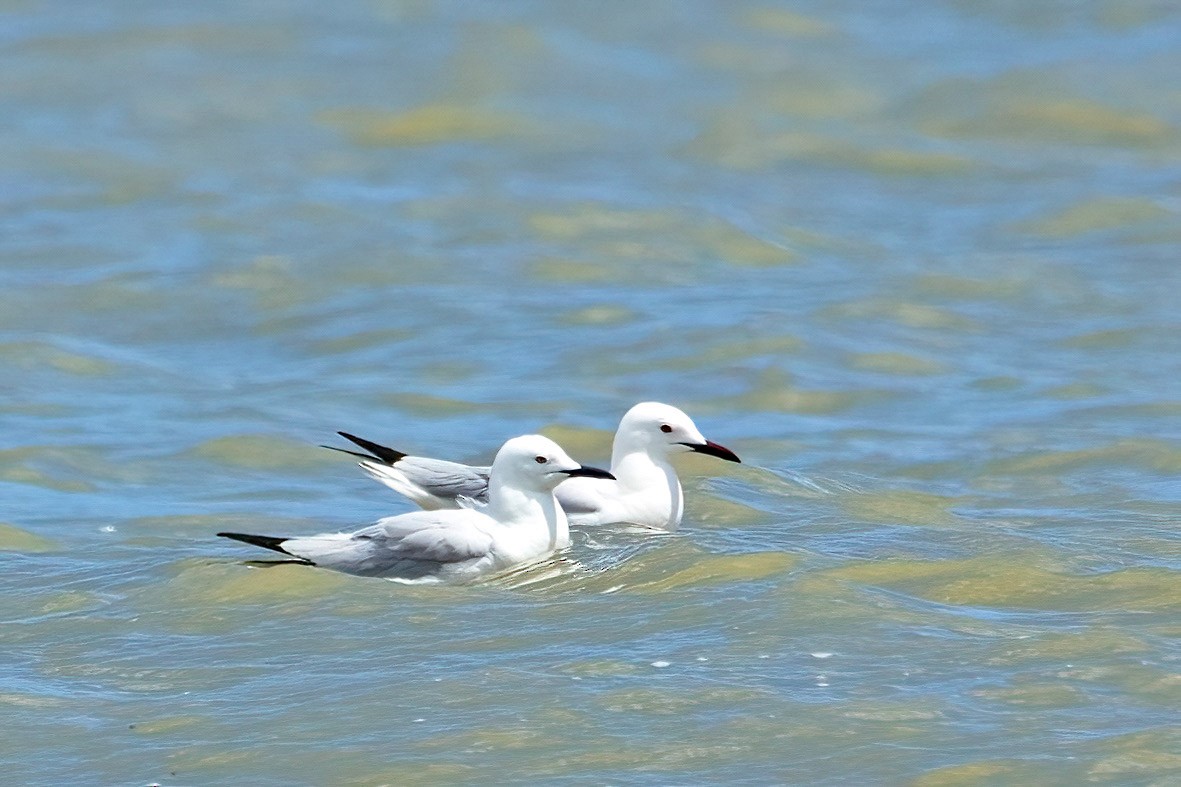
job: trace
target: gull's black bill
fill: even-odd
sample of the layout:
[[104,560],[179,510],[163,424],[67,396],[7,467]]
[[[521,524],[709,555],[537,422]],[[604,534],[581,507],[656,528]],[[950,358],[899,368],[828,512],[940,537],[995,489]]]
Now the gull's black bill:
[[615,480],[615,476],[608,471],[593,467],[586,466],[582,466],[576,469],[560,471],[572,477],[580,476],[582,477],[597,478],[611,480]]
[[695,452],[712,456],[728,461],[737,463],[741,463],[740,458],[732,451],[719,444],[707,440],[704,444],[688,443],[680,443],[685,445]]

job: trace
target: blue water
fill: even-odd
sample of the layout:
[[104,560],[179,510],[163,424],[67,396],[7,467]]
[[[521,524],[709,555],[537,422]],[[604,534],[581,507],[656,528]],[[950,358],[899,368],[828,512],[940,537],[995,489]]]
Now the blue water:
[[[7,5],[0,7],[0,461],[0,594],[2,761],[11,783],[195,784],[636,783],[1168,784],[1179,778],[1181,359],[1181,220],[1181,13],[1162,3],[473,4],[410,2]],[[686,521],[675,536],[585,532],[549,566],[472,588],[414,588],[299,567],[250,568],[251,551],[213,536],[223,529],[293,536],[361,525],[410,506],[325,449],[338,428],[414,452],[483,463],[508,436],[542,430],[586,462],[604,464],[618,417],[645,398],[676,403],[745,464],[685,456]]]

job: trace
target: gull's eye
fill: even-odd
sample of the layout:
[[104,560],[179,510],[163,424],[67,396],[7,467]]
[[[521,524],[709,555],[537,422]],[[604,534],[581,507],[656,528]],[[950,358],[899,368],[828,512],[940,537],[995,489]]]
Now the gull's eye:
[[660,430],[664,433],[670,433],[674,430],[670,425],[666,424],[662,424]]
[[539,464],[544,464],[548,462],[548,460],[545,456],[539,455],[535,457],[535,461]]

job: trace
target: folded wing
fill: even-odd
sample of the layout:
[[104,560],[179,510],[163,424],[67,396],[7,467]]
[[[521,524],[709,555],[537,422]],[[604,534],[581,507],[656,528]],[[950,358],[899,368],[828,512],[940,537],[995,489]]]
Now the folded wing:
[[363,461],[358,464],[372,477],[403,495],[423,508],[429,510],[461,507],[455,500],[460,496],[481,502],[487,502],[490,467],[475,467],[453,462],[421,457],[407,456],[390,465],[372,461]]
[[481,559],[489,555],[494,541],[485,526],[487,517],[473,510],[413,512],[381,520],[374,525],[351,534],[328,534],[285,540],[282,545],[285,552],[324,567],[365,576],[379,576],[415,579],[436,575],[447,566]]

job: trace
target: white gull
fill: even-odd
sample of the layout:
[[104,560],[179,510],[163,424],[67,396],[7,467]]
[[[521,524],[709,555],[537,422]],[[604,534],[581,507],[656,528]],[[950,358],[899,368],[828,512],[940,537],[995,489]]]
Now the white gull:
[[[614,438],[610,468],[615,481],[574,478],[563,481],[554,492],[571,525],[590,526],[613,523],[627,523],[660,530],[676,531],[683,514],[683,493],[679,478],[669,459],[675,453],[696,452],[739,463],[740,459],[734,452],[705,438],[688,415],[674,406],[656,402],[641,402],[630,409],[622,418]],[[462,507],[467,500],[483,502],[488,499],[489,468],[410,455],[341,431],[340,435],[366,450],[368,454],[344,451],[360,458],[359,466],[376,479],[428,510]]]
[[538,560],[570,543],[566,516],[554,497],[555,486],[572,477],[613,480],[611,473],[574,462],[554,441],[539,435],[527,435],[508,440],[496,454],[487,485],[487,504],[446,510],[417,511],[381,519],[376,524],[352,533],[335,533],[289,538],[222,532],[220,536],[267,548],[296,558],[299,562],[352,574],[421,582],[467,582],[491,573]]

